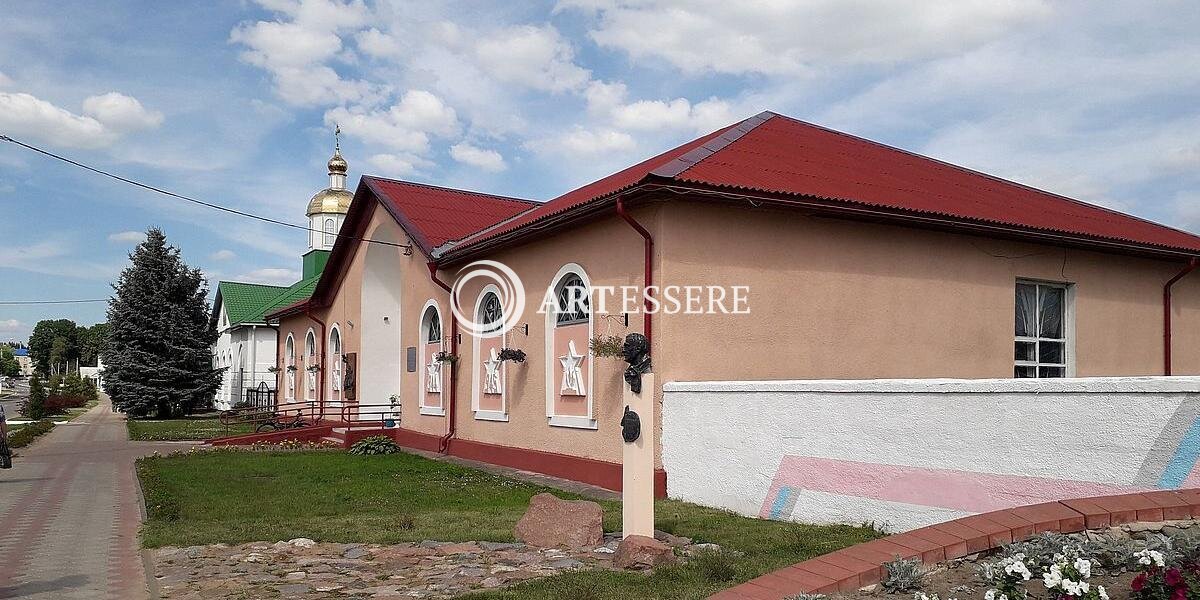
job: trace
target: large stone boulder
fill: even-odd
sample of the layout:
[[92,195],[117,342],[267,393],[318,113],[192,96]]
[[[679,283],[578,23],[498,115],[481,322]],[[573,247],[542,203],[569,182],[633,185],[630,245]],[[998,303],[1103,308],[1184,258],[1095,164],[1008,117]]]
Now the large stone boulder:
[[631,535],[621,541],[613,557],[613,563],[617,568],[626,569],[652,569],[664,565],[673,564],[677,562],[673,547],[647,536]]
[[570,501],[561,499],[549,493],[540,493],[531,499],[528,510],[515,527],[515,535],[517,539],[532,546],[543,547],[590,548],[600,545],[603,541],[603,531],[602,527],[603,511],[599,504],[590,501],[580,500]]

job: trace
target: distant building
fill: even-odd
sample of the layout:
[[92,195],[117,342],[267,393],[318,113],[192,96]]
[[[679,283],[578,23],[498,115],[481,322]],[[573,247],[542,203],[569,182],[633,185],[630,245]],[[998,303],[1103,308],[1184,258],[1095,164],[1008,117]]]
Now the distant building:
[[28,348],[14,348],[14,354],[20,368],[20,375],[24,377],[32,376],[33,372],[33,364],[28,352]]
[[103,384],[103,379],[104,365],[102,359],[97,356],[97,365],[93,367],[82,366],[78,368],[79,376],[89,381],[99,389]]
[[329,186],[314,195],[309,201],[306,212],[309,222],[309,248],[303,256],[302,279],[290,286],[278,286],[229,281],[218,282],[211,321],[220,334],[213,348],[213,367],[225,369],[222,384],[214,400],[214,406],[219,409],[229,409],[245,398],[245,390],[256,388],[265,383],[269,389],[275,389],[277,377],[274,371],[277,367],[277,327],[268,324],[263,315],[308,299],[320,277],[352,200],[352,195],[345,187],[348,165],[340,153],[340,144],[335,144],[335,151],[328,163]]

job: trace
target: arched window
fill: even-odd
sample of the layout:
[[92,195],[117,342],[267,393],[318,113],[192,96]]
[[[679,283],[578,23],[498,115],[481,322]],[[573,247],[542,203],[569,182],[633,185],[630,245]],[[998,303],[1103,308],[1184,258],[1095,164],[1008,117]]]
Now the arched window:
[[331,385],[331,400],[336,401],[341,401],[342,382],[343,358],[342,340],[339,326],[335,323],[331,329],[328,347],[329,351],[328,361]]
[[475,306],[475,321],[480,327],[480,335],[474,336],[472,354],[473,372],[473,409],[477,420],[508,421],[506,394],[506,361],[499,360],[500,355],[504,348],[504,336],[499,334],[503,331],[505,317],[503,305],[499,296],[500,289],[494,285],[488,285],[481,293]]
[[580,266],[572,263],[562,267],[552,281],[556,301],[552,316],[547,314],[546,329],[546,374],[547,418],[551,426],[597,429],[597,423],[594,418],[592,384],[593,362],[590,347],[593,331],[593,322],[590,305],[590,285],[586,274]]
[[442,338],[440,319],[436,308],[431,306],[426,310],[425,329],[425,341],[428,343],[440,343]]
[[312,400],[315,398],[316,386],[316,375],[314,367],[317,365],[316,354],[315,335],[311,328],[307,333],[305,343],[305,354],[304,359],[306,388],[305,386],[305,400]]
[[442,330],[439,309],[434,300],[429,300],[422,312],[419,331],[421,336],[420,353],[421,363],[418,394],[420,415],[445,416],[443,399],[444,387],[445,364],[438,359],[438,355],[442,350]]
[[590,316],[590,302],[588,289],[579,275],[575,273],[569,273],[560,280],[556,288],[557,305],[556,309],[556,326],[562,326],[587,322]]
[[504,319],[503,312],[498,294],[489,291],[485,295],[480,305],[479,314],[479,323],[484,326],[484,333],[489,333],[497,331],[503,327]]
[[296,360],[294,339],[290,332],[286,339],[285,348],[285,399],[289,401],[294,400],[295,396],[295,372]]
[[324,246],[331,246],[335,243],[337,231],[335,221],[333,218],[326,218],[323,226],[324,238]]

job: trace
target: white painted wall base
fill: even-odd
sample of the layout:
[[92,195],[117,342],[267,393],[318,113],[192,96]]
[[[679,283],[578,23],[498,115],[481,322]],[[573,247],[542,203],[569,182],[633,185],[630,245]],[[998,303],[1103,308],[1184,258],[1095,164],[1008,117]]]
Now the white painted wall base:
[[760,517],[824,523],[873,521],[896,530],[905,530],[964,515],[1056,499],[1142,490],[1200,486],[1200,376],[1050,379],[679,382],[664,385],[662,456],[669,496]]

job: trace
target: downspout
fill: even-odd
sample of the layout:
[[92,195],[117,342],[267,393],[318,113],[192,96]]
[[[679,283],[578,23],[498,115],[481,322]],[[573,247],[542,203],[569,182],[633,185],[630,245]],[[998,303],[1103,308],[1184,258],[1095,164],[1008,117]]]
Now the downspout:
[[1168,376],[1172,375],[1172,327],[1171,323],[1172,313],[1172,298],[1171,289],[1174,284],[1200,266],[1200,258],[1192,257],[1184,268],[1164,285],[1163,294],[1164,326],[1163,336],[1164,340],[1164,375]]
[[[450,361],[450,396],[447,414],[448,418],[447,432],[441,439],[439,445],[439,453],[447,453],[449,444],[456,432],[457,380],[457,361]],[[449,315],[450,349],[451,356],[457,356],[457,344],[458,334],[455,314],[452,308]],[[431,280],[449,294],[449,302],[454,303],[452,288],[436,276],[438,268],[436,262],[428,262],[427,266],[429,270]]]
[[[616,204],[616,213],[639,233],[644,239],[644,282],[643,293],[648,295],[652,285],[652,271],[653,239],[651,233],[626,212],[622,199],[618,198]],[[643,316],[644,334],[648,342],[652,342],[652,325],[651,302],[648,296],[645,301],[646,312]]]
[[325,415],[324,396],[324,372],[325,368],[324,359],[326,339],[326,323],[312,314],[309,307],[306,305],[304,311],[305,315],[311,320],[319,324],[321,333],[318,345],[320,351],[316,357],[318,367],[316,387],[317,387],[317,401],[320,412],[320,419],[324,419]]

